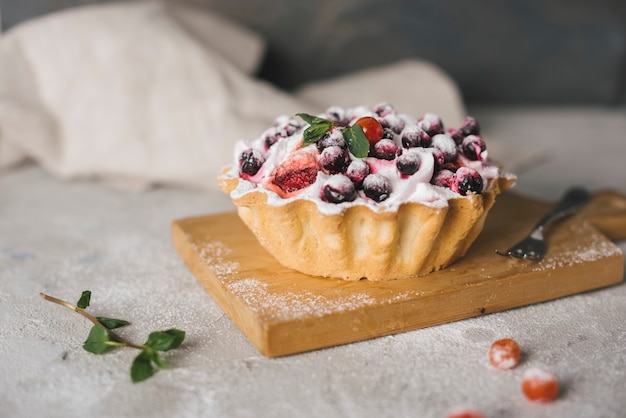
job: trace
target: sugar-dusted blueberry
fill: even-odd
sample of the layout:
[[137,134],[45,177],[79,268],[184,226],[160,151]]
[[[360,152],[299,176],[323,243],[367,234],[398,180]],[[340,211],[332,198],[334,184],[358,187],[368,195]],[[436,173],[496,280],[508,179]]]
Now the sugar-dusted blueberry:
[[418,124],[422,129],[432,137],[433,136],[444,132],[444,127],[442,122],[438,115],[431,113],[426,113],[423,117],[419,119]]
[[347,146],[341,130],[337,128],[333,128],[327,132],[317,143],[317,147],[320,152],[324,149],[331,146],[338,146],[346,150]]
[[405,148],[423,147],[426,148],[431,146],[431,137],[422,129],[416,125],[409,125],[401,132],[401,136],[402,146]]
[[395,159],[399,150],[398,146],[393,140],[389,139],[381,139],[371,147],[371,155],[376,158],[387,160],[391,160]]
[[457,129],[453,128],[449,128],[446,130],[446,134],[452,138],[457,146],[461,144],[464,138],[464,137],[461,131]]
[[437,186],[449,188],[452,188],[456,182],[456,178],[455,173],[449,170],[444,169],[435,173],[431,181],[431,183]]
[[440,170],[444,168],[446,162],[445,155],[441,149],[433,147],[432,148],[428,148],[428,152],[429,150],[433,156],[434,162],[434,166],[435,170]]
[[396,162],[396,166],[399,172],[403,175],[409,176],[413,174],[419,170],[421,160],[419,155],[415,152],[405,152],[397,158]]
[[391,128],[386,127],[384,128],[383,129],[383,134],[382,138],[385,139],[389,139],[393,140],[394,138],[394,133],[391,129]]
[[384,102],[377,104],[373,109],[375,113],[382,117],[383,117],[390,114],[394,114],[396,113],[396,109],[391,104]]
[[325,114],[326,118],[337,123],[344,124],[348,122],[348,118],[344,109],[338,106],[331,106],[326,110]]
[[456,182],[451,188],[458,193],[464,196],[468,193],[482,193],[483,187],[483,181],[481,175],[477,171],[467,167],[461,167],[455,172]]
[[299,129],[303,126],[299,119],[292,116],[283,115],[276,118],[274,122],[274,126],[280,131],[284,132],[286,136],[291,136]]
[[364,179],[363,184],[363,190],[366,196],[373,200],[377,202],[381,202],[385,200],[389,197],[392,192],[392,185],[390,180],[386,177],[380,174],[370,174]]
[[349,154],[347,150],[338,146],[331,146],[324,148],[320,155],[319,159],[320,165],[324,171],[330,174],[335,174],[344,172],[348,165],[350,160]]
[[266,149],[268,149],[281,139],[287,136],[285,132],[280,130],[276,127],[271,127],[265,132],[263,136]]
[[451,161],[455,159],[457,155],[457,148],[456,144],[452,138],[447,135],[443,134],[437,134],[432,137],[432,146],[437,149],[441,150],[444,156],[444,161],[446,162]]
[[351,202],[356,199],[357,194],[355,185],[350,178],[342,174],[337,174],[329,177],[324,183],[322,189],[323,194],[322,199],[328,202],[333,203]]
[[405,127],[405,121],[396,114],[392,113],[385,116],[381,118],[381,125],[385,128],[390,128],[394,133],[400,134]]
[[360,159],[356,159],[351,162],[347,168],[345,173],[354,183],[357,188],[361,187],[365,178],[370,174],[370,170],[368,164],[364,160]]
[[468,159],[473,160],[484,160],[486,145],[484,141],[480,135],[469,135],[464,138],[461,147],[461,151]]
[[265,161],[263,154],[257,149],[250,148],[244,151],[240,155],[239,160],[240,172],[246,174],[250,176],[254,176],[258,172]]
[[460,128],[461,133],[465,136],[470,135],[479,135],[480,133],[480,127],[478,123],[474,117],[468,116],[467,116],[462,123],[461,127]]

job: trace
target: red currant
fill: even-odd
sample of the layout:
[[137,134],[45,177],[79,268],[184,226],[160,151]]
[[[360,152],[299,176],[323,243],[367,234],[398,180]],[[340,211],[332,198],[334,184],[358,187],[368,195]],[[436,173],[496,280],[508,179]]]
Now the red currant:
[[559,389],[559,383],[556,376],[550,373],[537,368],[533,368],[526,371],[523,376],[522,381],[522,391],[529,400],[546,402],[554,400],[557,397]]
[[518,365],[520,357],[520,350],[519,346],[515,340],[508,338],[495,341],[491,346],[489,352],[489,359],[491,364],[498,369],[512,369]]
[[376,119],[372,117],[366,116],[358,119],[355,123],[361,127],[366,137],[371,145],[375,144],[382,139],[384,131],[382,126],[380,122]]

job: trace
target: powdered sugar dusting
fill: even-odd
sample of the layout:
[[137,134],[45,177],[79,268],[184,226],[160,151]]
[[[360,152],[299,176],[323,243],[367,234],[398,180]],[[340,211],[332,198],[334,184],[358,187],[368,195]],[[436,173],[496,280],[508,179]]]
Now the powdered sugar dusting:
[[570,228],[572,235],[589,237],[589,241],[578,245],[570,250],[563,250],[556,256],[549,255],[536,266],[532,271],[538,271],[550,269],[556,269],[562,267],[566,267],[587,262],[591,262],[600,260],[604,258],[616,256],[622,254],[621,250],[617,245],[598,234],[590,224],[586,223],[572,224]]
[[225,258],[232,253],[232,249],[222,242],[220,241],[212,240],[212,241],[204,243],[201,247],[193,243],[192,244],[202,260],[209,265],[219,280],[223,280],[237,274],[240,266],[238,262],[229,260]]

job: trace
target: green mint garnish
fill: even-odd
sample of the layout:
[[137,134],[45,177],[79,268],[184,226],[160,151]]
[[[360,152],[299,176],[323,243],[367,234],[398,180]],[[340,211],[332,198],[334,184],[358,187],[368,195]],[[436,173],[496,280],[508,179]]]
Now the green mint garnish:
[[316,143],[328,132],[334,127],[338,127],[342,130],[342,134],[345,140],[349,150],[356,158],[363,158],[367,156],[369,151],[369,143],[362,129],[359,125],[343,126],[336,122],[305,113],[299,113],[296,115],[300,117],[311,126],[306,128],[303,134],[303,147]]
[[181,345],[185,338],[185,332],[174,328],[163,331],[151,332],[145,344],[137,344],[126,341],[112,330],[129,325],[128,321],[104,317],[96,317],[84,310],[90,305],[91,292],[87,290],[83,292],[76,305],[67,302],[42,293],[40,295],[46,300],[60,305],[79,313],[94,324],[83,346],[85,350],[94,354],[102,354],[114,347],[129,347],[142,350],[132,363],[130,374],[133,383],[142,381],[152,376],[155,371],[155,367],[166,369],[167,365],[157,353],[177,348]]

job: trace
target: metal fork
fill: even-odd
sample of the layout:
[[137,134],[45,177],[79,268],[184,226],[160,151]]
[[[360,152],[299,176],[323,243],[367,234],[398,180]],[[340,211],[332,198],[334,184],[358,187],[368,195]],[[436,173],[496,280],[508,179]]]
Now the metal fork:
[[522,259],[539,260],[543,258],[545,254],[545,250],[544,230],[548,224],[564,217],[571,215],[586,204],[590,200],[591,196],[589,192],[579,187],[575,187],[568,190],[553,210],[552,210],[539,220],[527,237],[504,252],[496,251],[498,255],[509,256]]

